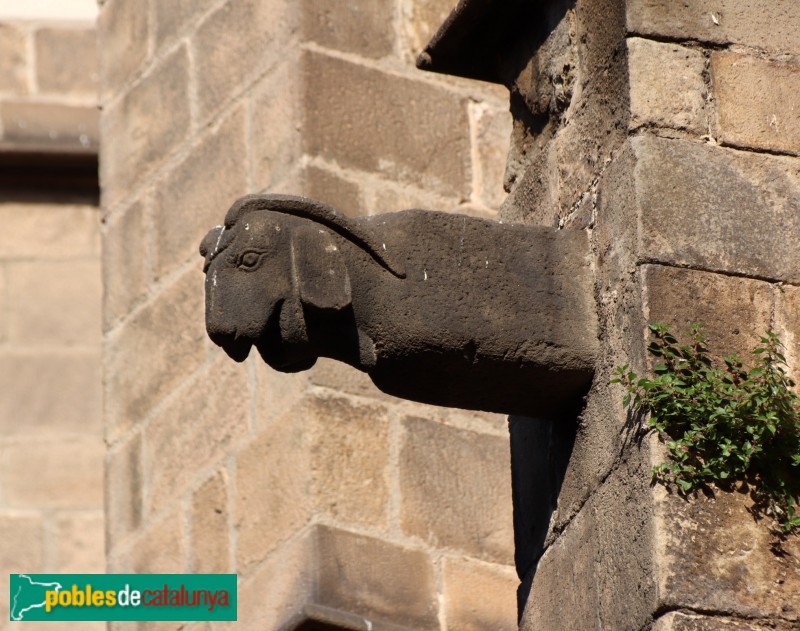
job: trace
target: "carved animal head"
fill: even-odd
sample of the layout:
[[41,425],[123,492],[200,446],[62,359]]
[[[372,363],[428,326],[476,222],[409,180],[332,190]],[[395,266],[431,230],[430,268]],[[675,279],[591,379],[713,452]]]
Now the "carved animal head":
[[310,340],[306,319],[309,312],[334,314],[347,309],[351,301],[350,279],[345,259],[341,250],[342,237],[359,246],[395,276],[403,277],[403,271],[376,248],[371,236],[354,223],[323,204],[299,197],[272,195],[252,195],[238,200],[228,212],[224,225],[213,228],[201,243],[200,252],[205,258],[206,286],[206,325],[209,337],[237,361],[243,361],[254,345],[269,366],[287,372],[305,370],[314,364],[318,356]]

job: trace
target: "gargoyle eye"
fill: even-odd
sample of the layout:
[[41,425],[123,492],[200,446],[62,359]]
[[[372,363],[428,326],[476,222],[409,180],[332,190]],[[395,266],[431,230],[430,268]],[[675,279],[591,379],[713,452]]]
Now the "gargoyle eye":
[[242,253],[238,259],[237,266],[242,269],[251,270],[258,268],[266,252],[255,251],[251,250]]

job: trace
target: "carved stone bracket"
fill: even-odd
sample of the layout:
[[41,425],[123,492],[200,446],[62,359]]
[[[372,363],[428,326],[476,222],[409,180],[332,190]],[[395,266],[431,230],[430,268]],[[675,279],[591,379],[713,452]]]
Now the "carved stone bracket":
[[224,225],[213,228],[200,245],[206,272],[206,326],[211,339],[237,361],[243,361],[254,345],[266,363],[279,371],[292,372],[309,369],[319,357],[329,357],[366,371],[380,390],[402,398],[445,406],[539,416],[556,414],[578,403],[592,380],[598,345],[587,235],[578,231],[563,231],[499,223],[456,214],[415,210],[351,219],[314,200],[284,195],[254,195],[241,198],[229,210]]

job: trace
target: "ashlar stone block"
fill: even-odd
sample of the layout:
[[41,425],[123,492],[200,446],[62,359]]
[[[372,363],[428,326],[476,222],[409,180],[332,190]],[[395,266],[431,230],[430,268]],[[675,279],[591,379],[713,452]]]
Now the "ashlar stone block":
[[800,153],[800,118],[797,112],[797,95],[800,91],[800,65],[792,63],[769,61],[754,56],[731,53],[716,52],[712,55],[711,68],[717,105],[717,122],[719,139],[725,144],[783,152]]
[[307,403],[313,437],[310,455],[314,490],[317,508],[342,521],[380,525],[386,525],[389,501],[389,424],[385,406],[357,404],[341,397],[314,397]]
[[[116,147],[116,151],[104,152],[101,157],[100,168],[101,185],[105,193],[104,206],[109,210],[121,199],[146,175],[156,168],[173,149],[186,138],[191,125],[190,103],[187,97],[189,90],[189,64],[188,53],[185,46],[180,46],[167,57],[140,82],[134,85],[122,98],[105,108],[101,123],[101,136]],[[112,5],[139,6],[134,3],[117,1]]]
[[58,535],[58,571],[66,573],[100,573],[105,572],[104,517],[102,510],[79,512],[63,512],[56,517],[56,531]]
[[144,459],[148,463],[146,513],[152,515],[171,506],[176,496],[184,493],[194,480],[202,478],[204,470],[212,466],[227,454],[234,444],[247,433],[249,402],[246,371],[243,366],[220,357],[194,379],[190,385],[174,396],[169,402],[148,424],[144,432]]
[[104,51],[100,58],[101,97],[104,102],[119,91],[123,85],[133,77],[135,72],[140,69],[149,55],[150,36],[148,20],[148,11],[144,11],[139,3],[122,0],[110,0],[101,5],[98,20],[98,49]]
[[182,573],[187,571],[185,560],[186,550],[186,533],[182,512],[177,511],[146,528],[131,544],[122,550],[111,550],[108,567],[110,572],[119,573]]
[[257,73],[275,65],[283,57],[288,34],[292,32],[292,12],[289,4],[280,0],[231,0],[209,15],[200,26],[193,37],[193,44],[197,74],[200,117],[207,117]]
[[[43,28],[35,32],[36,70],[37,83],[39,91],[56,92],[63,94],[83,93],[94,97],[98,90],[97,43],[96,29],[60,28]],[[67,58],[71,63],[64,63]]]
[[716,491],[711,499],[704,496],[688,501],[656,487],[656,550],[658,557],[660,606],[665,609],[687,608],[696,611],[716,611],[747,618],[774,617],[797,624],[800,619],[798,596],[800,592],[800,542],[792,537],[782,544],[783,553],[776,554],[772,546],[774,539],[765,523],[756,521],[747,509],[752,502],[747,493]]
[[309,452],[310,440],[302,422],[293,413],[290,418],[277,420],[238,453],[236,460],[236,487],[234,523],[237,531],[237,565],[241,571],[247,571],[260,562],[281,542],[291,537],[307,522],[312,510]]
[[408,418],[403,422],[404,435],[399,467],[401,502],[401,522],[404,533],[421,538],[436,547],[456,548],[480,559],[508,564],[513,561],[513,533],[511,507],[510,453],[507,439],[455,428],[419,418]]
[[719,44],[733,43],[763,49],[772,53],[799,53],[800,47],[796,35],[800,26],[800,21],[795,0],[776,0],[766,3],[754,3],[749,0],[717,0],[712,6],[704,0],[684,0],[678,3],[671,0],[628,0],[627,5],[627,23],[629,31],[637,34],[659,36],[683,40],[697,40]]
[[36,439],[15,442],[13,449],[5,448],[0,459],[0,478],[7,505],[17,508],[62,508],[91,509],[101,507],[103,502],[103,460],[105,449],[100,437],[70,437],[57,440],[53,438],[46,442]]
[[438,630],[435,578],[431,559],[423,551],[405,547],[379,539],[327,527],[318,527],[316,535],[318,562],[318,599],[320,604],[363,616],[368,619],[383,620],[421,630]]
[[104,469],[105,477],[105,507],[108,517],[106,521],[106,536],[111,550],[120,540],[137,530],[141,525],[144,512],[144,464],[142,458],[142,442],[140,433],[135,433],[126,442],[114,446],[108,452]]
[[208,227],[219,219],[220,209],[226,208],[238,197],[247,193],[247,152],[245,142],[245,120],[243,108],[239,108],[197,146],[193,148],[187,158],[173,170],[158,184],[154,202],[155,247],[154,258],[155,274],[158,278],[168,273],[183,262],[196,256],[198,244]]
[[198,367],[205,356],[202,294],[195,289],[202,284],[201,270],[193,268],[165,287],[155,299],[131,317],[107,339],[104,356],[107,401],[106,416],[109,436],[112,440],[130,426],[139,422],[179,383]]
[[363,203],[361,191],[359,185],[330,170],[311,165],[307,165],[303,170],[302,177],[304,185],[302,195],[323,201],[335,208],[344,215],[353,216],[369,214]]
[[23,95],[28,92],[27,73],[27,66],[26,37],[22,30],[10,24],[2,24],[0,28],[0,91]]
[[51,347],[43,347],[39,352],[33,353],[26,351],[6,351],[0,354],[0,381],[5,392],[14,395],[0,397],[0,435],[7,437],[23,435],[43,437],[54,432],[100,434],[102,410],[101,364],[99,348],[96,352],[53,353]]
[[301,0],[300,4],[304,34],[307,39],[325,47],[357,54],[371,58],[378,58],[391,54],[394,46],[394,37],[392,15],[395,9],[392,0],[377,0],[348,2],[343,4],[324,0]]
[[191,571],[199,573],[226,573],[231,571],[231,532],[229,526],[229,514],[228,505],[229,493],[227,472],[220,470],[209,479],[193,494],[190,514],[191,524],[191,543],[190,547],[191,561]]
[[640,38],[631,38],[627,40],[629,60],[630,100],[631,115],[629,124],[633,128],[650,125],[688,130],[697,133],[707,133],[708,124],[705,108],[707,90],[703,77],[705,58],[701,51],[674,44],[666,44]]
[[21,258],[52,259],[81,258],[95,257],[100,254],[100,224],[98,208],[92,206],[79,204],[60,204],[56,206],[49,204],[4,202],[0,207],[0,223],[6,228],[0,235],[0,259],[16,260]]
[[788,622],[783,622],[773,619],[751,620],[715,615],[704,615],[679,612],[669,612],[656,620],[652,628],[653,631],[790,631],[797,628],[795,624]]
[[655,265],[648,265],[643,268],[642,283],[646,299],[647,321],[669,324],[676,335],[688,343],[686,335],[691,323],[703,322],[709,348],[722,367],[721,358],[737,353],[744,362],[752,362],[751,352],[759,343],[759,339],[770,329],[775,300],[774,290],[769,283],[755,280],[699,271]]
[[516,592],[519,582],[513,567],[488,564],[465,558],[445,557],[443,565],[445,615],[449,631],[517,631],[517,609]]
[[157,48],[181,33],[188,23],[200,16],[214,5],[214,0],[171,0],[167,2],[157,2],[153,4],[154,16],[154,35]]
[[468,198],[470,190],[470,148],[468,134],[467,102],[464,97],[429,83],[394,75],[322,54],[309,52],[303,57],[303,71],[307,88],[304,133],[306,151],[344,166],[372,172],[379,172],[399,180],[420,182],[440,193]]
[[644,135],[631,140],[637,162],[633,173],[641,224],[637,247],[639,260],[653,261],[795,283],[800,282],[800,251],[796,246],[796,235],[800,233],[800,161],[794,158],[761,155],[681,140],[671,140]]
[[101,333],[101,277],[99,261],[43,261],[12,264],[8,266],[8,294],[9,298],[8,321],[9,339],[21,345],[30,346],[56,345],[65,346],[99,346]]
[[103,285],[103,318],[104,329],[108,330],[121,318],[128,314],[134,306],[145,298],[148,289],[146,245],[147,241],[147,228],[145,216],[145,202],[137,201],[119,216],[115,216],[104,226],[102,267]]

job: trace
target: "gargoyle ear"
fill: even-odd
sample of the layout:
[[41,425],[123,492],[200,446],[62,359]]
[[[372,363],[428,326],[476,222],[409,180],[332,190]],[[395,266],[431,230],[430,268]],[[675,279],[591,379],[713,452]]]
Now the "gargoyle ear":
[[310,224],[294,228],[291,242],[293,274],[302,304],[322,310],[341,310],[351,304],[351,289],[349,276],[342,253],[329,232],[318,224]]

